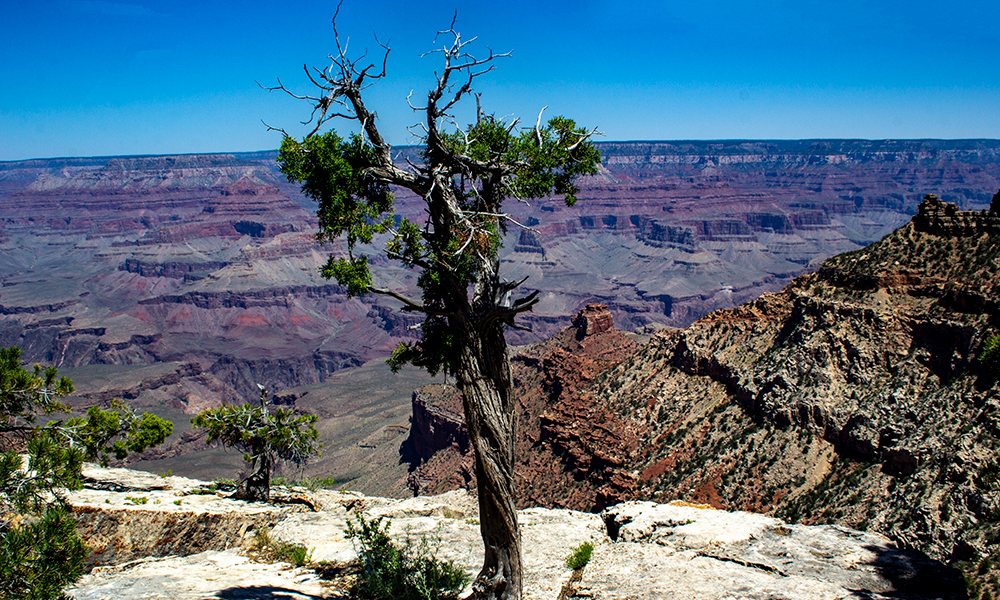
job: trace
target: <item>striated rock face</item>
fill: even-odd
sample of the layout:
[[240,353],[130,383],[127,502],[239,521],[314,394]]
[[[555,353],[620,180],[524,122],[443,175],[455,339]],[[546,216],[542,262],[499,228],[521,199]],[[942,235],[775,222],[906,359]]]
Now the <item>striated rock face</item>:
[[947,236],[968,236],[983,232],[1000,233],[1000,213],[995,210],[996,199],[1000,192],[995,197],[989,211],[960,211],[958,206],[954,203],[946,203],[942,201],[934,194],[928,194],[920,204],[912,222],[916,229],[923,232]]
[[572,320],[572,325],[576,330],[576,335],[578,339],[582,340],[589,337],[610,332],[614,329],[613,316],[608,310],[606,306],[597,304],[589,304]]
[[[628,361],[612,368],[586,392],[615,415],[617,431],[633,431],[637,442],[596,435],[615,452],[627,452],[638,473],[638,484],[621,488],[639,498],[684,499],[726,508],[760,511],[802,523],[837,523],[880,533],[940,559],[957,561],[996,556],[1000,534],[1000,490],[995,477],[1000,438],[1000,386],[977,360],[985,339],[1000,327],[1000,266],[1000,237],[983,228],[951,227],[981,213],[957,213],[925,233],[915,220],[868,248],[828,259],[816,273],[799,278],[779,294],[769,294],[735,309],[712,313],[683,330],[662,331]],[[991,582],[988,562],[981,572],[969,576]],[[936,205],[929,199],[922,214],[929,215]]]
[[264,166],[242,161],[231,155],[188,155],[184,156],[112,159],[99,169],[84,169],[69,173],[42,173],[29,185],[6,198],[0,214],[11,231],[29,229],[35,236],[50,230],[62,233],[83,233],[92,238],[137,234],[152,233],[156,243],[166,242],[172,231],[187,238],[203,235],[240,237],[252,229],[264,230],[269,224],[280,223],[278,229],[301,230],[310,227],[311,217],[279,190],[274,175]]
[[413,392],[411,424],[408,438],[402,450],[406,458],[418,462],[429,460],[438,450],[452,449],[462,454],[469,454],[470,442],[463,416],[462,396],[455,387],[438,384],[430,384]]
[[[482,552],[476,499],[463,491],[399,501],[331,491],[277,490],[283,502],[275,506],[234,501],[214,494],[195,494],[208,484],[171,477],[162,479],[123,470],[88,469],[92,488],[68,496],[75,515],[88,519],[80,528],[85,540],[105,550],[97,566],[69,592],[76,600],[159,597],[181,598],[281,596],[291,598],[343,597],[358,558],[354,546],[344,535],[347,521],[355,516],[391,518],[391,535],[397,543],[419,544],[429,538],[435,557],[454,561],[473,575],[478,570]],[[597,598],[610,600],[665,597],[696,600],[734,598],[834,599],[839,598],[967,598],[958,572],[917,553],[899,550],[882,537],[840,527],[787,525],[776,519],[749,513],[730,513],[682,503],[662,505],[646,502],[617,505],[600,515],[532,507],[518,512],[523,538],[526,598]],[[311,569],[263,564],[252,560],[254,532],[266,526],[275,539],[306,546],[314,562],[324,561],[325,582]],[[585,541],[594,544],[592,559],[580,572],[571,572],[564,563],[571,550]],[[115,533],[105,544],[104,532]]]

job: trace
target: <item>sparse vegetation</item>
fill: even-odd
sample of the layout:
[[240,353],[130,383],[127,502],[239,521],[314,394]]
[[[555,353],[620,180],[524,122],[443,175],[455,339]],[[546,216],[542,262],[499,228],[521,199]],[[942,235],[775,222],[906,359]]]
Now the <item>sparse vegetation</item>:
[[0,598],[43,600],[61,598],[63,589],[82,576],[87,548],[76,531],[75,522],[65,505],[61,490],[76,490],[82,487],[81,470],[84,459],[107,461],[110,455],[120,458],[161,442],[172,431],[169,423],[149,414],[138,416],[120,401],[112,405],[112,411],[91,407],[87,419],[53,420],[43,425],[35,424],[38,417],[68,410],[57,399],[73,392],[73,383],[65,377],[59,378],[56,368],[43,369],[36,364],[31,372],[21,367],[19,347],[0,348],[0,511]]
[[310,564],[312,556],[312,551],[308,549],[302,544],[289,543],[272,536],[269,527],[260,527],[254,531],[255,549],[259,557],[266,560],[286,562],[300,567]]
[[995,334],[988,337],[983,343],[981,351],[978,358],[979,362],[990,376],[995,379],[1000,378],[1000,335]]
[[342,484],[353,480],[353,477],[340,478],[336,477],[308,478],[300,480],[294,480],[281,477],[276,477],[271,480],[271,486],[303,487],[311,491],[323,489],[336,489]]
[[566,560],[566,566],[574,571],[582,569],[588,564],[591,558],[594,547],[593,543],[589,542],[585,542],[574,548]]
[[361,569],[351,593],[360,600],[455,600],[470,581],[469,575],[460,567],[451,562],[438,561],[432,554],[432,549],[425,537],[416,547],[409,545],[397,546],[388,535],[391,522],[380,517],[368,521],[359,514],[349,521],[345,532],[354,544],[361,563]]

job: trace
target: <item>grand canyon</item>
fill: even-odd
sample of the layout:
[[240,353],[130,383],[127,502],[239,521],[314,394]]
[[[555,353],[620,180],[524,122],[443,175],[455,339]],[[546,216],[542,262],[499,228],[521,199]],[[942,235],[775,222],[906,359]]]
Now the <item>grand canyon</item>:
[[[985,332],[996,323],[994,241],[953,215],[988,210],[1000,184],[1000,140],[801,141],[601,142],[602,170],[583,181],[576,207],[550,197],[515,204],[510,213],[526,228],[510,228],[502,255],[502,270],[542,300],[523,320],[532,330],[510,332],[520,409],[520,505],[600,510],[624,500],[680,498],[693,503],[776,514],[794,523],[836,523],[880,533],[942,561],[969,561],[996,543],[996,392],[974,362]],[[171,419],[177,427],[166,445],[145,454],[135,467],[207,477],[233,477],[240,458],[206,446],[187,420],[205,407],[255,399],[259,383],[272,390],[274,402],[319,415],[325,454],[298,476],[326,476],[353,490],[396,497],[475,486],[454,388],[411,369],[392,377],[381,361],[417,322],[384,297],[353,298],[317,274],[328,253],[344,249],[316,244],[314,206],[277,172],[274,153],[54,159],[0,163],[0,346],[20,345],[27,361],[55,365],[77,384],[77,409],[121,397]],[[383,287],[414,290],[412,272],[376,262],[376,277]],[[420,204],[401,192],[398,212],[417,217]],[[399,161],[417,160],[412,148],[401,148]]]

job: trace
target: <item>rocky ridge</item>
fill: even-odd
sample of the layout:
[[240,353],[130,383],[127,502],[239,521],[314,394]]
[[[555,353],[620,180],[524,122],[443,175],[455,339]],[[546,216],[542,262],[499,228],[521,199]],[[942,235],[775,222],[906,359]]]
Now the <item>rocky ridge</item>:
[[[88,488],[67,496],[83,537],[93,547],[92,569],[68,594],[78,600],[94,600],[111,596],[126,600],[167,596],[173,598],[235,597],[344,598],[358,556],[344,532],[348,519],[386,517],[392,520],[391,534],[398,543],[430,537],[435,556],[475,571],[481,552],[475,499],[462,491],[403,500],[368,497],[356,493],[291,489],[279,491],[276,505],[250,504],[210,492],[207,483],[183,478],[157,476],[124,470],[87,468]],[[801,599],[868,598],[966,598],[964,587],[955,571],[918,554],[897,549],[881,537],[839,527],[788,525],[769,517],[747,513],[732,513],[681,503],[659,505],[647,502],[619,504],[600,515],[535,507],[518,512],[523,533],[527,598],[653,599],[775,598]],[[316,569],[256,562],[254,548],[255,532],[265,527],[274,539],[307,546]],[[595,545],[592,560],[576,573],[563,565],[572,548],[588,540]]]

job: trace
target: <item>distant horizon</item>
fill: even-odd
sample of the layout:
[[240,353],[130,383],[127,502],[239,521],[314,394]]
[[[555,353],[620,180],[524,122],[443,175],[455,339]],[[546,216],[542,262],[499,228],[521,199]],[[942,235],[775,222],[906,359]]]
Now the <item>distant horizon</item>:
[[[692,139],[647,139],[625,140],[595,140],[595,145],[614,144],[644,144],[683,143],[753,143],[776,142],[951,142],[995,142],[1000,144],[1000,138],[824,138],[774,138]],[[252,150],[225,150],[198,152],[116,154],[70,156],[31,157],[22,159],[0,160],[0,164],[4,164],[37,161],[51,161],[80,159],[97,160],[104,159],[185,156],[257,154],[261,153],[278,152],[277,148]],[[392,145],[393,148],[405,148],[418,147],[419,144]]]

